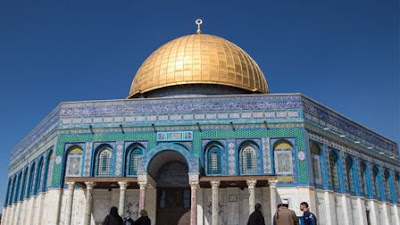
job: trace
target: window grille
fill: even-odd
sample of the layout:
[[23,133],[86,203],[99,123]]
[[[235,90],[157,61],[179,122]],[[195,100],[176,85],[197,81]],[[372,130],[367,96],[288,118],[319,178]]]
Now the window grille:
[[137,174],[141,159],[142,151],[143,150],[137,149],[131,151],[129,157],[129,161],[128,166],[129,164],[128,171],[128,175],[135,175]]
[[207,160],[208,174],[221,174],[221,149],[217,147],[214,146],[208,150],[207,156]]
[[254,148],[251,146],[246,146],[242,151],[242,170],[243,174],[253,174],[257,173],[257,172],[256,153]]
[[97,175],[100,176],[107,176],[111,175],[111,151],[108,149],[104,149],[99,153],[98,162]]
[[82,166],[83,155],[83,151],[79,148],[75,148],[70,151],[69,152],[67,157],[66,176],[72,177],[81,176]]
[[312,146],[311,150],[312,158],[312,163],[314,175],[314,183],[317,184],[322,185],[322,174],[320,158],[321,158],[321,153],[320,149],[317,145],[313,143]]
[[330,173],[330,184],[336,189],[340,188],[339,187],[338,176],[337,159],[337,155],[336,157],[335,153],[331,152],[329,155],[329,159]]

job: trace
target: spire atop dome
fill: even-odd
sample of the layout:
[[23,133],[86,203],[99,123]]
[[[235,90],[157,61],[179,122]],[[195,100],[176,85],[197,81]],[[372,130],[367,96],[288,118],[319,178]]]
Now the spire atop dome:
[[194,22],[197,24],[197,29],[196,33],[199,34],[201,34],[201,32],[200,28],[203,22],[202,19],[198,19]]

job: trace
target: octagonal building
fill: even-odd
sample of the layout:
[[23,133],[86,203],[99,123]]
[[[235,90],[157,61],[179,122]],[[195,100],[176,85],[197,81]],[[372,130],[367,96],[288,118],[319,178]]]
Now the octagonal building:
[[400,160],[398,144],[301,94],[271,94],[265,77],[260,67],[244,50],[224,38],[199,32],[177,38],[156,49],[143,63],[134,77],[127,99],[102,101],[62,102],[12,150],[8,178],[6,198],[4,204],[2,225],[30,224],[35,225],[100,225],[112,206],[118,206],[120,216],[136,219],[140,209],[146,209],[154,225],[245,225],[256,203],[261,203],[266,224],[270,224],[277,205],[284,199],[289,201],[290,207],[300,216],[299,203],[308,202],[320,225],[368,225],[400,225]]

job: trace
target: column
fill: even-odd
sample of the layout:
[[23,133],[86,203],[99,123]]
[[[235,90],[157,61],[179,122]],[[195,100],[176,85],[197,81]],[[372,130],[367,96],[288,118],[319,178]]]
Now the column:
[[400,218],[399,211],[397,205],[398,204],[393,204],[392,209],[393,213],[395,216],[394,225],[400,225]]
[[83,225],[90,225],[91,216],[92,198],[92,191],[95,184],[94,182],[85,182],[86,186],[86,197],[85,208],[84,221]]
[[276,186],[278,182],[278,180],[269,180],[270,195],[271,205],[271,221],[273,221],[273,218],[275,214],[277,207],[277,193]]
[[75,186],[75,182],[67,182],[68,189],[68,193],[66,207],[65,221],[65,225],[70,225],[71,223],[71,219],[73,203],[74,193]]
[[249,196],[249,215],[254,212],[255,202],[255,186],[257,182],[257,180],[247,180],[246,182],[248,186]]
[[139,200],[139,212],[141,209],[145,209],[146,192],[147,182],[148,181],[138,181],[139,187],[140,187]]
[[389,221],[390,221],[390,216],[391,216],[388,212],[388,205],[385,201],[384,203],[382,203],[383,214],[385,218],[384,219],[384,224],[381,225],[391,225]]
[[[357,212],[360,225],[361,224],[367,224],[366,208],[365,205],[364,199],[358,196],[356,202],[357,200]],[[354,216],[356,216],[355,214]],[[398,225],[400,225],[399,223]]]
[[212,225],[218,225],[219,213],[219,209],[218,194],[218,190],[220,183],[220,181],[210,181],[212,189]]
[[120,188],[119,205],[118,210],[121,217],[123,217],[125,204],[126,189],[128,185],[129,184],[125,181],[119,181],[118,184]]
[[190,221],[190,225],[197,225],[197,190],[199,182],[198,180],[190,180],[191,192],[191,206]]
[[333,208],[334,206],[334,199],[332,199],[331,199],[330,194],[328,190],[325,190],[324,195],[325,207],[326,213],[325,211],[326,217],[326,224],[329,225],[333,224],[334,222],[333,223],[334,216],[332,215],[335,209]]
[[379,209],[376,204],[375,201],[376,200],[368,200],[369,211],[370,215],[371,224],[373,225],[377,225],[380,224],[380,220],[379,222],[378,217],[377,213],[379,213]]

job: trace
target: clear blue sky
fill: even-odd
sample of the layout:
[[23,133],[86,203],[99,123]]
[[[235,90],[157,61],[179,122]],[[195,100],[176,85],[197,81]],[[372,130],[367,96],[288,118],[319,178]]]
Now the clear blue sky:
[[0,4],[0,96],[1,100],[0,123],[0,201],[3,206],[10,150],[61,101],[71,101],[125,98],[128,93],[131,81],[136,71],[145,58],[158,47],[169,40],[182,35],[195,32],[194,19],[203,18],[203,32],[222,36],[240,46],[256,60],[266,75],[271,91],[275,93],[301,92],[383,135],[396,141],[400,142],[399,4],[398,0],[351,1],[347,0],[316,1],[217,1],[213,0],[197,1],[144,1],[122,0],[117,1],[45,0],[20,1],[2,0]]

